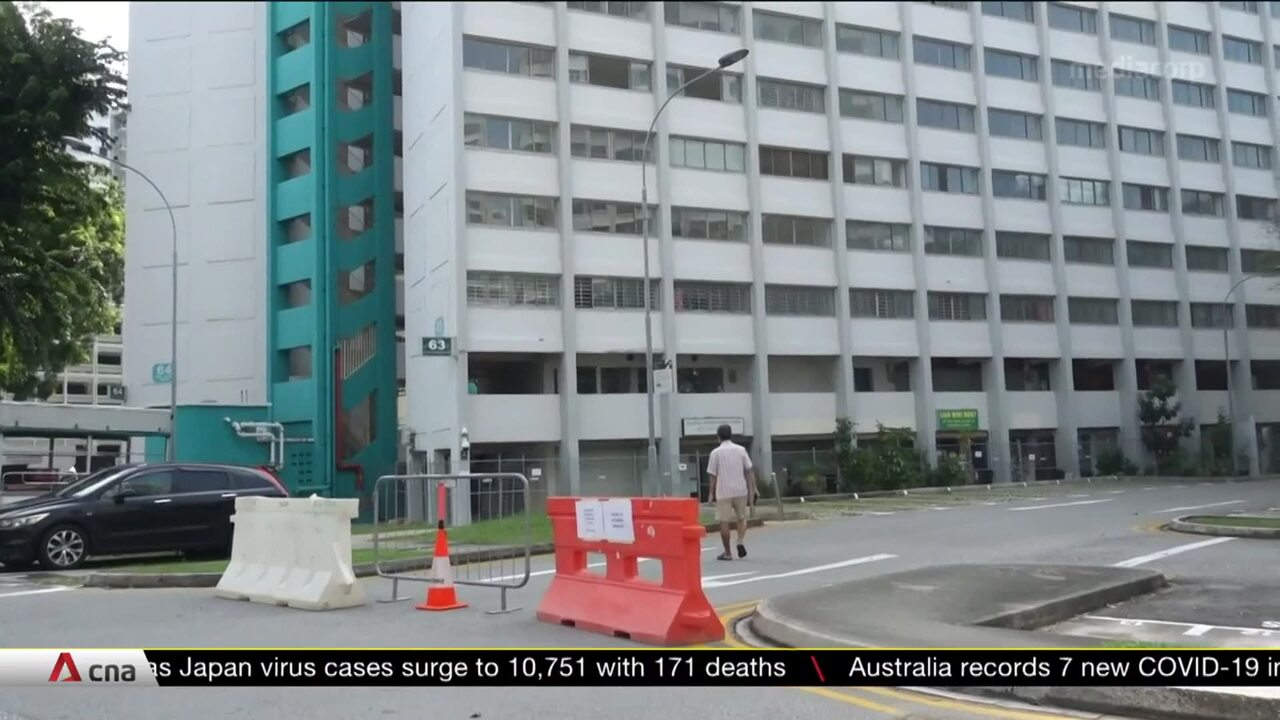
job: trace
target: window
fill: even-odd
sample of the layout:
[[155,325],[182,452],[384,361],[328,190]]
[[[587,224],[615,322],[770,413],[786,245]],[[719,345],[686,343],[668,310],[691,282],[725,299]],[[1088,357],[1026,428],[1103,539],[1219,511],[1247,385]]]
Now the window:
[[609,15],[639,19],[648,19],[648,2],[593,1],[584,2],[580,1],[572,1],[567,3],[568,8]]
[[1219,162],[1219,139],[1178,134],[1177,139],[1177,150],[1179,159],[1206,162]]
[[963,360],[956,358],[947,358],[933,357],[931,365],[931,372],[933,388],[936,392],[979,392],[983,390],[983,360]]
[[1161,212],[1168,212],[1168,189],[1161,187],[1124,183],[1122,188],[1124,207],[1131,210],[1145,210]]
[[693,81],[706,71],[699,69],[673,65],[668,65],[667,72],[668,91],[673,92],[682,87],[687,82],[694,81],[680,92],[681,96],[734,103],[741,103],[742,97],[741,83],[743,78],[738,74],[719,72]]
[[303,21],[281,31],[277,35],[283,47],[291,51],[305,46],[309,44],[311,39],[310,34],[310,20],[304,20]]
[[1242,271],[1246,273],[1270,273],[1280,269],[1280,251],[1259,250],[1251,249],[1241,249],[1241,261]]
[[785,215],[763,214],[762,219],[762,242],[770,244],[801,245],[817,247],[831,247],[831,223],[829,219]]
[[[571,155],[577,157],[624,161],[638,162],[645,151],[645,132],[580,125],[572,125],[571,130]],[[650,142],[646,161],[653,162],[654,142]],[[673,146],[676,138],[672,138]]]
[[1123,152],[1156,156],[1164,156],[1164,133],[1160,131],[1120,126],[1119,131],[1119,148]]
[[777,285],[768,285],[765,290],[766,315],[816,316],[821,317],[835,317],[833,292],[832,288]]
[[754,35],[756,39],[768,40],[812,47],[822,47],[822,21],[798,17],[757,11],[753,16]]
[[1117,95],[1154,100],[1159,99],[1159,83],[1156,77],[1137,73],[1122,71],[1115,71],[1114,80],[1115,91]]
[[1130,240],[1127,243],[1127,251],[1128,265],[1132,267],[1173,268],[1173,245],[1166,243]]
[[1215,108],[1216,104],[1213,86],[1205,84],[1175,79],[1171,81],[1172,94],[1174,103],[1186,106],[1205,108]]
[[560,307],[560,284],[558,276],[510,273],[468,271],[467,298],[470,306],[515,306]]
[[1251,304],[1246,306],[1246,324],[1249,329],[1280,329],[1280,305],[1259,305]]
[[1193,53],[1206,55],[1210,54],[1210,39],[1208,33],[1201,31],[1170,25],[1168,29],[1168,40],[1170,49]]
[[1037,58],[1021,54],[987,48],[984,52],[984,59],[985,71],[987,75],[1030,81],[1038,80]]
[[1219,303],[1203,303],[1191,302],[1190,306],[1192,327],[1197,328],[1213,328],[1220,329],[1233,327],[1233,318],[1230,305],[1226,305]]
[[970,70],[970,50],[969,46],[917,36],[913,36],[914,62],[961,70]]
[[665,24],[712,31],[735,34],[739,32],[739,9],[731,5],[707,2],[664,2]]
[[943,192],[971,194],[978,193],[979,173],[977,168],[921,162],[921,189]]
[[1118,315],[1117,300],[1109,298],[1099,298],[1069,297],[1068,302],[1069,320],[1071,324],[1108,325],[1118,325]]
[[1006,390],[1013,392],[1024,392],[1051,391],[1051,368],[1050,361],[1012,358],[1005,358],[1004,363]]
[[555,126],[551,123],[531,120],[472,114],[468,113],[465,117],[464,128],[464,141],[467,146],[550,154],[554,149]]
[[672,237],[684,239],[745,241],[747,237],[747,220],[746,213],[735,211],[674,207],[670,210],[672,214]]
[[[1254,390],[1280,390],[1280,361],[1255,360],[1251,364],[1251,372]],[[1280,15],[1280,11],[1273,5],[1273,14]]]
[[1042,123],[1041,116],[1037,115],[1006,110],[992,108],[988,109],[988,124],[990,135],[997,136],[1038,141],[1042,140]]
[[928,292],[929,320],[970,321],[985,320],[987,316],[985,300],[985,295],[978,293],[958,293],[936,292]]
[[680,311],[696,311],[741,314],[751,314],[750,285],[685,281],[675,281],[675,310]]
[[960,10],[967,10],[969,3],[967,2],[936,0],[916,0],[920,4],[928,4],[936,7]]
[[1064,236],[1064,257],[1067,262],[1106,265],[1114,265],[1114,241],[1109,238],[1104,238],[1073,236]]
[[1233,162],[1234,166],[1261,169],[1270,169],[1272,165],[1271,147],[1247,143],[1232,141]]
[[1259,3],[1255,1],[1247,1],[1243,2],[1231,1],[1224,1],[1219,3],[1222,8],[1255,14],[1259,13]]
[[997,1],[993,2],[983,1],[982,6],[983,14],[1004,17],[1015,20],[1034,22],[1033,2]]
[[1255,116],[1266,116],[1266,99],[1264,95],[1240,90],[1228,89],[1227,94],[1228,108],[1230,112]]
[[569,82],[624,89],[649,91],[651,87],[650,69],[651,62],[601,55],[594,55],[579,53],[569,53]]
[[672,136],[670,140],[670,162],[673,167],[681,167],[693,169],[733,172],[745,172],[745,146],[738,143]]
[[159,496],[172,494],[175,472],[163,470],[128,476],[118,486],[122,492],[126,488],[139,497]]
[[1131,304],[1134,327],[1178,327],[1177,301],[1138,300],[1133,300]]
[[1058,117],[1055,125],[1057,143],[1063,145],[1100,148],[1106,148],[1106,127],[1101,123]]
[[867,250],[897,252],[910,252],[910,225],[902,224],[848,220],[846,224],[846,239],[848,250]]
[[1058,29],[1091,34],[1097,34],[1096,19],[1097,15],[1095,10],[1056,3],[1050,3],[1048,8],[1049,26]]
[[973,133],[974,129],[974,108],[970,106],[918,98],[917,103],[917,121],[920,126],[957,130]]
[[209,470],[200,470],[182,469],[176,476],[173,483],[172,492],[176,494],[188,494],[225,491],[230,489],[231,485],[230,479],[226,472]]
[[842,52],[847,52],[870,56],[896,60],[900,58],[899,45],[899,33],[895,32],[843,25],[837,25],[835,30],[837,49]]
[[1206,246],[1186,245],[1186,258],[1189,271],[1216,272],[1228,272],[1228,249]]
[[824,113],[826,110],[824,89],[820,87],[763,78],[758,78],[758,100],[761,107],[765,107],[817,113]]
[[1026,173],[992,169],[992,194],[997,197],[1044,200],[1046,196],[1045,189],[1046,177],[1040,174]]
[[[1114,361],[1108,360],[1084,360],[1076,359],[1072,361],[1073,388],[1078,391],[1115,391]],[[1118,435],[1118,430],[1114,430],[1110,432],[1113,439],[1108,443],[1115,446]]]
[[[632,203],[579,199],[574,199],[572,204],[573,216],[573,226],[575,231],[617,234],[638,235],[642,233],[643,216],[640,204]],[[650,223],[656,223],[656,208],[650,207]]]
[[760,174],[778,176],[824,180],[829,178],[827,153],[760,146]]
[[1155,45],[1155,22],[1112,13],[1110,17],[1110,25],[1111,37],[1114,39],[1148,45]]
[[1069,204],[1104,206],[1110,205],[1109,190],[1109,181],[1074,178],[1060,177],[1058,197],[1061,202]]
[[1054,298],[1050,296],[1028,295],[1000,295],[1001,321],[1014,322],[1054,322]]
[[[575,280],[574,297],[575,307],[579,309],[644,309],[644,279],[577,276]],[[659,309],[660,297],[659,286],[657,280],[650,280],[649,300],[651,309]]]
[[1183,214],[1214,216],[1221,217],[1223,213],[1222,201],[1224,196],[1220,193],[1188,189],[1183,189],[1181,193],[1182,209]]
[[907,184],[906,179],[906,162],[901,160],[885,158],[849,155],[845,154],[842,159],[844,183],[888,186],[905,188]]
[[1052,78],[1054,86],[1089,91],[1100,91],[1100,71],[1098,67],[1065,61],[1052,58],[1051,63]]
[[539,48],[469,37],[464,37],[463,49],[464,59],[464,67],[474,69],[535,77],[550,78],[554,77],[554,51],[548,48]]
[[996,231],[997,258],[1006,259],[1046,261],[1051,260],[1050,249],[1050,236],[1036,233],[1001,231]]
[[468,224],[487,225],[505,227],[541,228],[556,229],[556,198],[488,193],[468,191],[466,195]]
[[1253,220],[1272,220],[1274,216],[1274,209],[1275,199],[1256,197],[1241,195],[1236,195],[1238,219]]
[[1222,39],[1223,55],[1226,60],[1252,64],[1262,64],[1262,47],[1260,43],[1225,35]]
[[275,485],[267,478],[252,470],[239,470],[234,472],[232,477],[233,483],[233,489],[238,491],[243,490],[270,490],[275,489]]
[[903,100],[901,96],[886,95],[868,92],[843,89],[839,90],[840,112],[841,116],[898,123],[903,123]]
[[906,290],[850,289],[850,306],[851,316],[856,318],[901,319],[914,318],[914,292]]
[[979,257],[983,256],[982,237],[982,230],[948,227],[925,226],[925,253],[932,255],[945,255]]

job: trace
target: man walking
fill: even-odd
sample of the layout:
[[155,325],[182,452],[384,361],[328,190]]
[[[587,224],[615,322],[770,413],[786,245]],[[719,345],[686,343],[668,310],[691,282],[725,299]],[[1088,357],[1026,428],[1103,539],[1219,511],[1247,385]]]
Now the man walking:
[[748,452],[741,446],[731,441],[732,431],[729,425],[723,424],[718,427],[717,434],[721,443],[711,454],[708,461],[707,472],[710,477],[710,498],[715,504],[724,551],[717,559],[725,561],[731,560],[730,539],[731,532],[730,513],[737,517],[737,553],[739,558],[745,558],[747,554],[745,544],[749,505],[753,505],[758,492],[754,470]]

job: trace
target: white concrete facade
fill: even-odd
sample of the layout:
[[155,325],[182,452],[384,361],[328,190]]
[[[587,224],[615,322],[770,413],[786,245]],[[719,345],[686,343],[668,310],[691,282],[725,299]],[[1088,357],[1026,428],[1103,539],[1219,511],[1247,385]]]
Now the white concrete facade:
[[[647,188],[654,210],[649,265],[659,288],[653,323],[654,350],[674,361],[680,390],[657,410],[667,491],[686,492],[697,469],[677,469],[693,444],[707,442],[701,420],[730,420],[748,437],[758,463],[770,468],[774,446],[829,436],[839,416],[872,433],[877,422],[915,428],[919,447],[938,450],[938,410],[976,410],[995,480],[1013,478],[1021,442],[1052,449],[1056,469],[1079,473],[1080,437],[1113,433],[1131,459],[1140,459],[1136,399],[1151,373],[1168,373],[1179,385],[1185,416],[1209,425],[1224,406],[1222,327],[1202,318],[1252,266],[1241,251],[1277,249],[1268,224],[1253,211],[1277,198],[1277,18],[1208,3],[557,3],[405,5],[404,88],[405,275],[408,417],[418,451],[459,457],[463,429],[472,447],[533,447],[559,456],[564,492],[589,492],[596,479],[578,468],[594,453],[643,451],[646,425],[642,278],[639,141],[682,68],[711,68],[721,54],[747,47],[751,55],[719,84],[721,100],[684,96],[671,101],[656,128]],[[1280,358],[1280,333],[1269,318],[1280,297],[1265,280],[1235,290],[1230,337],[1238,442],[1258,469],[1258,426],[1280,422],[1280,388],[1271,377]],[[437,335],[454,339],[451,356],[423,356],[420,341]],[[1197,161],[1195,144],[1206,137],[1216,150]]]

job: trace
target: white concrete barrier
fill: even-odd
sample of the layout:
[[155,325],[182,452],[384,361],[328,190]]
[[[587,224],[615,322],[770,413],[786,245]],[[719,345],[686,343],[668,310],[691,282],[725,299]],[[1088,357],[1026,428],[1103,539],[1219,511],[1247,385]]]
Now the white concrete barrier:
[[359,500],[353,499],[325,499],[314,496],[304,499],[241,497],[236,499],[231,560],[214,593],[219,597],[279,605],[308,610],[328,610],[364,605],[366,600],[363,588],[354,575],[351,560],[351,520],[357,517]]

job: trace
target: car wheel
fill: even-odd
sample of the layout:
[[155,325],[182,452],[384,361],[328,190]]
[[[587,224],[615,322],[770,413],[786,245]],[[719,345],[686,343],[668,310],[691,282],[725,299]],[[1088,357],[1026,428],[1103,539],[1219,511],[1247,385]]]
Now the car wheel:
[[44,537],[39,550],[39,558],[42,566],[49,569],[60,570],[74,569],[82,564],[88,553],[88,538],[82,529],[71,525],[61,525],[50,530]]

